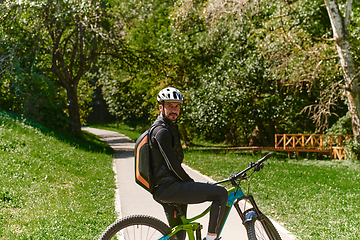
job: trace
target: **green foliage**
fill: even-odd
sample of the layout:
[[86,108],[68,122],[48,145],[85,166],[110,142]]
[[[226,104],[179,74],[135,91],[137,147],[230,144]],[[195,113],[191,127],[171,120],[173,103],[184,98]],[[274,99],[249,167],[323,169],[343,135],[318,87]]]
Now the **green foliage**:
[[[342,117],[338,119],[338,121],[334,124],[332,126],[327,132],[327,134],[351,135],[353,134],[352,128],[351,117],[350,112],[349,111],[347,114]],[[345,144],[347,154],[346,158],[352,160],[360,160],[360,145],[358,136],[356,136],[352,139],[348,140]],[[358,139],[356,140],[354,142],[354,139]]]
[[[203,31],[192,31],[182,25],[198,27],[193,23],[193,5],[186,13],[176,18],[180,21],[173,24],[177,27],[177,34],[179,39],[185,39],[188,44],[188,49],[182,51],[183,55],[189,55],[190,49],[204,49],[201,53],[205,62],[198,62],[203,72],[197,72],[200,76],[195,79],[188,79],[194,83],[194,88],[189,89],[185,120],[196,134],[215,141],[225,141],[238,145],[246,145],[250,143],[258,145],[272,145],[275,128],[279,131],[297,132],[314,131],[314,127],[304,128],[302,120],[306,121],[306,117],[299,114],[301,110],[315,98],[310,94],[305,94],[300,91],[294,91],[295,88],[282,84],[281,79],[272,72],[268,62],[273,60],[260,50],[263,46],[268,51],[278,52],[280,45],[274,45],[272,49],[270,43],[266,43],[266,37],[271,34],[266,32],[267,24],[273,20],[265,17],[266,22],[259,16],[249,20],[248,14],[256,9],[250,7],[241,12],[229,13],[221,9],[222,15],[208,27],[203,24]],[[278,6],[274,4],[269,9],[268,5],[263,5],[261,9],[268,15],[276,15],[276,10]],[[184,2],[180,2],[179,11],[173,10],[180,13],[189,6]],[[204,6],[199,4],[197,12],[203,12]],[[205,16],[203,21],[197,21],[203,23],[212,20]],[[182,46],[181,42],[173,45]],[[192,61],[198,59],[191,56]],[[299,121],[299,126],[295,124]]]
[[114,174],[112,170],[112,154],[105,154],[105,146],[95,146],[97,140],[89,135],[86,136],[87,140],[73,137],[71,145],[64,140],[70,141],[68,137],[62,140],[57,139],[58,135],[49,131],[42,127],[42,131],[27,124],[22,120],[14,120],[1,111],[0,116],[0,156],[1,162],[0,179],[0,239],[77,239],[81,238],[96,239],[108,224],[114,221],[116,217],[113,209],[114,187]]
[[106,100],[109,107],[109,111],[114,115],[118,117],[119,121],[125,121],[129,123],[140,121],[144,122],[153,120],[157,112],[157,108],[156,95],[161,89],[169,84],[177,86],[170,74],[172,66],[167,63],[174,57],[169,51],[166,45],[170,42],[171,30],[169,27],[169,12],[173,5],[172,1],[157,0],[159,1],[123,1],[118,3],[124,17],[124,28],[126,32],[125,41],[129,45],[131,50],[130,57],[131,61],[127,63],[120,61],[110,61],[106,58],[102,58],[103,66],[99,72],[99,78],[103,88],[104,99]]
[[17,84],[16,90],[15,90],[18,100],[21,105],[20,113],[26,118],[32,119],[34,121],[49,127],[58,128],[64,128],[68,126],[68,116],[64,113],[67,107],[64,98],[64,91],[52,81],[47,79],[45,76],[39,74],[29,75],[24,74],[24,76],[18,74],[15,76],[19,76],[18,81],[12,84]]
[[[67,114],[70,119],[66,122],[75,133],[80,134],[80,120],[84,123],[91,110],[89,106],[92,99],[92,92],[84,75],[91,70],[97,62],[100,55],[117,56],[125,49],[120,31],[122,26],[119,22],[119,16],[116,9],[112,9],[106,1],[57,1],[27,0],[18,2],[8,1],[3,1],[1,9],[4,14],[0,16],[1,24],[0,37],[7,45],[2,45],[12,56],[10,63],[11,69],[7,74],[17,82],[21,79],[21,84],[32,87],[31,85],[41,85],[42,81],[51,81],[58,86],[45,89],[37,89],[42,91],[37,104],[28,102],[28,109],[23,105],[17,105],[16,108],[29,113],[32,118],[38,109],[50,114],[42,105],[43,95],[51,93],[43,91],[52,90],[53,101],[62,107],[53,110],[58,112],[55,116]],[[52,118],[53,123],[64,122],[61,118],[56,121]],[[67,110],[62,109],[65,101]],[[62,91],[58,91],[58,87],[63,87]]]
[[360,65],[360,15],[360,3],[357,1],[353,1],[352,11],[352,15],[350,24],[349,29],[350,33],[350,37],[349,41],[352,47],[351,49],[352,51],[352,55],[355,65],[355,66],[359,67]]
[[7,69],[2,76],[3,80],[0,86],[1,97],[0,108],[9,111],[17,112],[28,118],[47,126],[52,126],[56,128],[62,128],[68,125],[67,117],[64,111],[66,108],[66,103],[64,100],[64,93],[57,84],[55,84],[53,80],[42,73],[33,69],[34,65],[26,63],[27,57],[22,60],[18,60],[14,59],[11,63],[13,67]]
[[81,124],[84,125],[87,123],[87,120],[93,109],[92,110],[91,104],[93,100],[94,92],[95,88],[91,84],[91,83],[93,76],[92,74],[85,74],[85,76],[79,81],[78,90],[79,105],[81,121]]
[[334,124],[332,126],[327,132],[327,134],[332,134],[347,135],[351,135],[352,133],[352,128],[350,112],[347,113],[347,114],[343,116]]
[[0,103],[1,107],[0,108],[9,111],[17,111],[20,109],[21,105],[18,100],[19,100],[13,90],[14,88],[12,83],[10,79],[9,78],[1,77],[0,82],[0,97],[1,101]]
[[128,120],[138,118],[153,120],[156,109],[155,96],[160,89],[169,85],[179,88],[184,93],[186,101],[182,113],[181,126],[190,138],[203,138],[218,142],[224,141],[236,145],[272,145],[275,133],[285,132],[290,133],[323,132],[337,120],[336,114],[345,115],[346,107],[340,95],[332,94],[341,90],[341,75],[338,71],[339,66],[333,57],[336,53],[335,48],[324,39],[331,34],[331,27],[323,1],[310,1],[306,0],[290,2],[278,1],[264,1],[260,4],[249,4],[242,6],[234,2],[212,3],[205,1],[137,1],[133,0],[119,3],[125,14],[126,40],[138,59],[131,68],[109,64],[110,68],[102,72],[104,95],[110,107],[110,111],[121,120]]
[[149,110],[154,106],[156,97],[155,93],[151,89],[156,84],[146,79],[142,80],[121,70],[118,70],[112,66],[105,71],[104,69],[100,70],[99,80],[102,86],[104,99],[106,100],[109,107],[109,112],[118,118],[119,121],[125,121],[129,123],[135,124],[142,120],[146,122],[149,117]]
[[[47,5],[44,1],[38,1],[38,5],[29,4],[36,1],[23,1],[26,11],[20,11],[17,4],[6,1],[2,8],[8,12],[2,18],[1,39],[5,39],[0,46],[2,54],[18,52],[12,59],[12,66],[18,64],[12,78],[6,78],[0,91],[4,109],[22,110],[24,106],[12,89],[32,81],[56,81],[60,75],[44,71],[52,68],[51,54],[52,32],[38,26],[56,21],[64,29],[60,45],[53,49],[63,49],[63,66],[68,66],[60,72],[70,72],[74,76],[83,76],[78,90],[82,124],[86,122],[93,90],[87,83],[91,80],[96,81],[103,90],[103,96],[109,107],[109,111],[120,121],[131,123],[144,122],[148,124],[159,114],[155,96],[164,86],[178,87],[184,94],[187,102],[182,111],[181,128],[192,138],[201,138],[238,145],[272,145],[275,133],[305,133],[324,132],[347,112],[342,74],[333,41],[328,41],[332,36],[330,21],[323,0],[275,1],[251,1],[244,4],[236,1],[199,1],[131,0],[96,3],[97,9],[89,3],[79,4],[72,1]],[[71,55],[76,29],[77,18],[84,21],[83,30],[89,31],[85,41],[84,55],[89,61],[86,68],[92,70],[88,77],[81,72],[81,60],[69,64],[73,59],[81,59],[78,51]],[[356,66],[359,66],[359,16],[358,3],[353,3],[353,12],[350,25],[350,40]],[[64,114],[64,92],[60,92],[54,101],[59,116]],[[42,105],[46,89],[57,91],[55,87],[45,87],[40,90],[38,106]],[[24,21],[9,22],[18,12]],[[41,18],[37,11],[54,18]],[[29,114],[39,107],[29,105]],[[98,58],[96,69],[90,68]],[[75,86],[80,78],[73,78]],[[339,2],[342,12],[344,2]],[[65,110],[66,114],[71,115],[70,110]],[[73,20],[76,25],[69,25]],[[98,50],[98,55],[91,55]]]
[[[350,160],[357,161],[359,161],[360,159],[360,142],[358,140],[356,141],[352,140],[348,140],[345,145],[346,149],[346,158]],[[355,139],[360,139],[359,138],[358,136],[355,136]]]

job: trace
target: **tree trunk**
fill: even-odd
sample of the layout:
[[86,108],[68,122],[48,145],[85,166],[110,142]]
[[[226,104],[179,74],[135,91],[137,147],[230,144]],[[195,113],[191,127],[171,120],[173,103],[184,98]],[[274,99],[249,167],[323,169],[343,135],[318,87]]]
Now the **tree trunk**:
[[183,140],[184,141],[183,148],[186,148],[191,146],[191,142],[190,142],[187,134],[186,127],[184,123],[181,123],[181,132]]
[[77,90],[77,86],[75,85],[66,89],[67,91],[67,96],[68,108],[69,112],[70,126],[71,130],[75,135],[80,136],[82,135],[80,117],[80,111],[78,101]]
[[332,26],[334,39],[336,44],[337,51],[339,55],[342,68],[344,74],[346,95],[348,100],[348,106],[350,114],[351,114],[353,134],[358,136],[360,132],[360,90],[358,76],[357,76],[353,60],[351,53],[351,48],[350,44],[348,40],[349,36],[349,28],[352,0],[348,0],[346,4],[346,12],[345,17],[342,16],[339,8],[337,0],[325,0],[326,5],[328,13]]

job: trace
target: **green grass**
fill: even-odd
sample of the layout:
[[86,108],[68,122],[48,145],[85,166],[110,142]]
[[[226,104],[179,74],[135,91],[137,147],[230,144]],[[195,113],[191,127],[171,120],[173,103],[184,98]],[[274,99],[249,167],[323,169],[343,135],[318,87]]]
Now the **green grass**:
[[112,168],[113,159],[109,147],[90,134],[85,133],[83,138],[74,137],[66,133],[58,134],[44,128],[36,128],[21,120],[15,120],[3,112],[0,113],[0,239],[97,239],[100,234],[116,217],[114,206],[114,174]]
[[140,126],[135,128],[124,124],[120,124],[118,125],[115,123],[110,123],[112,124],[96,125],[89,125],[89,127],[97,128],[105,130],[114,131],[125,135],[134,141],[136,141],[139,136],[150,126]]
[[[250,191],[254,196],[260,208],[263,212],[279,222],[288,230],[294,234],[300,239],[360,239],[360,193],[359,189],[360,169],[359,163],[347,161],[319,160],[295,160],[273,157],[261,172],[255,173],[252,178]],[[244,153],[208,153],[191,151],[185,153],[185,163],[216,180],[227,178],[232,173],[245,169],[251,161],[255,161],[261,157]],[[243,184],[244,193],[247,193],[247,184]]]

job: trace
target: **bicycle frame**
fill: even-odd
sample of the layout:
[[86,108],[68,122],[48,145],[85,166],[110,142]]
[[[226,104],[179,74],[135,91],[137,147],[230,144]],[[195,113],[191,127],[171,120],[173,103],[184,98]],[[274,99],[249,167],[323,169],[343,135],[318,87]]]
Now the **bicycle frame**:
[[[233,187],[228,190],[228,197],[225,215],[219,229],[218,236],[220,236],[222,229],[225,224],[231,209],[233,205],[238,213],[243,223],[245,223],[253,218],[257,216],[261,216],[263,214],[259,210],[252,196],[252,195],[245,196],[241,189]],[[199,239],[200,234],[201,224],[195,221],[201,218],[207,214],[210,210],[211,206],[210,205],[207,209],[198,215],[192,218],[188,219],[184,216],[180,217],[183,223],[183,224],[176,226],[171,229],[171,233],[169,235],[161,237],[159,240],[166,240],[170,238],[174,235],[179,231],[184,230],[186,231],[189,238],[191,240]],[[239,201],[244,199],[249,200],[251,204],[253,209],[256,210],[248,213],[245,210],[244,212],[240,209],[239,205]],[[195,233],[197,234],[197,238],[195,238]],[[247,213],[244,217],[244,213]]]

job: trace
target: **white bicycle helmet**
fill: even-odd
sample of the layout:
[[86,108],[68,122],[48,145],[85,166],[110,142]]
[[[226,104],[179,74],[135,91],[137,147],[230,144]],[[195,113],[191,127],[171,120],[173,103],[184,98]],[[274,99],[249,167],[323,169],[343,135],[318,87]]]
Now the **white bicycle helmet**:
[[170,102],[174,102],[183,103],[184,101],[183,95],[181,93],[178,89],[172,87],[168,87],[160,91],[157,97],[158,104],[159,103]]

